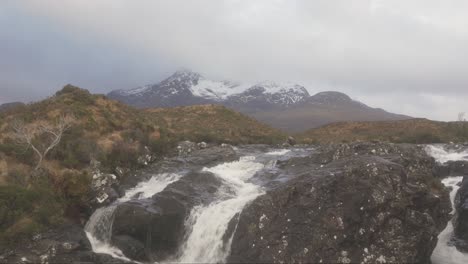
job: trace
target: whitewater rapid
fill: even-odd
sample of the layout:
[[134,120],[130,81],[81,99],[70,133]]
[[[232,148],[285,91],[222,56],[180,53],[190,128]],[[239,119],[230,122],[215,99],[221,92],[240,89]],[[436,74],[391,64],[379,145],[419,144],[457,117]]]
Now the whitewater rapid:
[[[457,250],[455,246],[450,243],[453,236],[454,226],[450,220],[445,229],[438,235],[438,242],[432,254],[431,258],[432,264],[468,264],[468,255]],[[449,161],[468,160],[468,154],[467,150],[458,152],[447,150],[441,145],[432,145],[427,147],[427,152],[435,158],[437,162],[442,164]],[[450,188],[450,197],[452,208],[451,214],[455,214],[454,202],[456,194],[459,188],[458,184],[463,180],[463,176],[456,176],[452,177],[448,177],[442,180],[442,182],[446,187]]]
[[468,149],[460,151],[450,150],[446,149],[443,145],[428,145],[426,148],[427,153],[436,159],[436,161],[442,164],[446,163],[449,161],[468,161]]

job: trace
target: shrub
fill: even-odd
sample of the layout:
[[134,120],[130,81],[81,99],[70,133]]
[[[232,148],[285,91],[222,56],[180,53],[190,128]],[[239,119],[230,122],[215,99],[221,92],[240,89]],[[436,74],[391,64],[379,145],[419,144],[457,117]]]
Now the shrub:
[[432,134],[428,132],[423,132],[403,137],[398,140],[398,143],[403,143],[422,144],[426,144],[443,143],[443,141],[439,136]]
[[138,162],[138,158],[142,152],[128,143],[124,142],[116,142],[112,147],[112,149],[105,159],[104,164],[107,168],[111,169],[117,167],[117,166],[127,168],[139,168]]
[[54,192],[47,183],[42,182],[38,182],[29,188],[14,185],[0,186],[0,245],[10,245],[30,236],[48,226],[59,224],[62,220],[63,210],[63,202]]
[[15,157],[17,160],[25,164],[32,166],[35,164],[36,159],[35,155],[32,150],[16,143],[13,139],[9,138],[6,138],[3,144],[0,144],[0,152],[2,152],[9,156]]

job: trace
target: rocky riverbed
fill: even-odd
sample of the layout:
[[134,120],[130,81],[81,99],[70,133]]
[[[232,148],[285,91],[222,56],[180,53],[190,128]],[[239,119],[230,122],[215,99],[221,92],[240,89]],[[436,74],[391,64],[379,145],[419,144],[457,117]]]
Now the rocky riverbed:
[[[329,146],[300,146],[281,148],[259,145],[232,147],[228,145],[191,147],[181,146],[179,156],[159,161],[138,172],[127,172],[131,176],[105,187],[111,193],[91,217],[85,226],[68,225],[37,236],[18,248],[2,252],[0,262],[92,262],[241,262],[374,263],[409,262],[428,263],[438,242],[438,236],[446,227],[452,211],[448,189],[441,183],[440,177],[445,165],[427,154],[426,146],[391,144],[374,142],[345,144]],[[460,194],[458,212],[464,207],[466,197]],[[461,233],[465,235],[464,226],[460,226]],[[464,214],[458,213],[458,219],[463,219]]]

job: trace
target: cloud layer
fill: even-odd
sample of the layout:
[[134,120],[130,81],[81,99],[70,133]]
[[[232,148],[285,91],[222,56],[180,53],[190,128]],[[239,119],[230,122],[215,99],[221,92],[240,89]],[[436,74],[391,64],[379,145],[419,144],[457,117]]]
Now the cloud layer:
[[370,105],[405,114],[443,120],[455,119],[459,111],[468,110],[464,102],[468,97],[468,18],[466,14],[468,2],[463,0],[259,0],[202,0],[194,1],[174,0],[160,1],[88,0],[32,0],[2,2],[0,10],[0,72],[1,101],[19,98],[35,99],[69,82],[100,92],[121,88],[129,88],[157,81],[178,67],[187,67],[204,74],[208,77],[249,81],[262,80],[293,81],[306,85],[311,92],[326,90],[340,90]]

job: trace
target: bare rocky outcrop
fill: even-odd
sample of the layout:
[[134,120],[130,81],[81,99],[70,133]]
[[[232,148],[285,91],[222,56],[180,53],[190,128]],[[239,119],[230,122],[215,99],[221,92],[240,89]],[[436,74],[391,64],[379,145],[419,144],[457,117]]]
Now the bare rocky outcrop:
[[450,204],[448,193],[431,172],[435,161],[426,155],[422,148],[412,145],[399,145],[376,143],[355,143],[327,147],[319,154],[304,158],[295,158],[280,164],[281,169],[297,174],[296,178],[268,192],[254,201],[241,213],[232,244],[232,251],[228,261],[235,263],[257,262],[266,263],[386,263],[392,262],[407,263],[428,263],[439,233],[445,226],[449,218]]
[[453,241],[458,250],[465,252],[468,252],[468,176],[464,176],[461,186],[456,195],[454,205],[456,212],[453,221],[454,228],[454,232],[455,236]]

